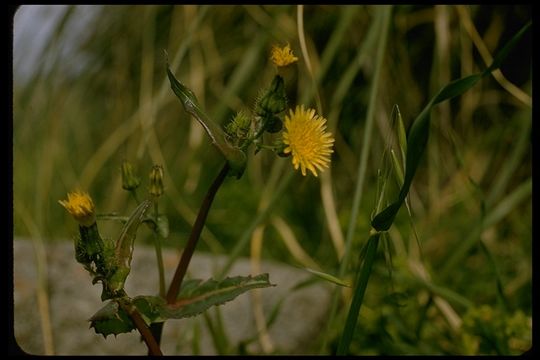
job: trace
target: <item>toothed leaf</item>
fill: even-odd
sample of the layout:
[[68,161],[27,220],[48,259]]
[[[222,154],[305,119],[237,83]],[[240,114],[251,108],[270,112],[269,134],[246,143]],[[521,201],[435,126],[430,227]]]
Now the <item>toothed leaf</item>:
[[256,276],[245,276],[230,277],[220,281],[210,279],[204,282],[200,280],[189,280],[184,283],[176,303],[172,304],[167,304],[160,309],[160,315],[164,318],[182,318],[194,316],[203,312],[212,306],[219,305],[232,300],[243,293],[252,289],[276,286],[270,283],[268,274],[261,274]]
[[122,333],[127,333],[132,331],[135,327],[131,320],[125,311],[119,307],[119,305],[114,301],[110,301],[88,320],[91,322],[90,327],[94,329],[97,334],[102,334],[105,338],[111,334],[115,335]]

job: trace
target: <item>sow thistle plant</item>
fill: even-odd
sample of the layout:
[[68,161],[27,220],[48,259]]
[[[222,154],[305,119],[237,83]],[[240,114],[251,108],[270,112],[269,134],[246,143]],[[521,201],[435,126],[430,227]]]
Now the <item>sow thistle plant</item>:
[[[168,218],[159,211],[159,200],[164,192],[163,181],[163,169],[157,165],[153,167],[149,177],[150,184],[145,200],[139,201],[137,191],[142,182],[128,162],[122,164],[122,187],[131,194],[137,205],[129,217],[98,215],[93,201],[87,193],[80,191],[69,193],[67,199],[59,202],[79,224],[79,235],[75,240],[75,258],[91,274],[93,283],[102,282],[101,300],[108,303],[89,319],[96,333],[106,336],[138,330],[152,355],[162,355],[159,345],[163,323],[170,319],[179,319],[200,314],[212,306],[223,304],[252,289],[272,287],[268,274],[229,277],[222,280],[184,279],[213,200],[221,185],[228,176],[239,178],[243,175],[251,148],[254,154],[267,149],[281,157],[288,157],[295,169],[305,176],[309,173],[315,176],[329,167],[334,141],[332,134],[326,131],[326,118],[301,104],[289,106],[285,92],[285,80],[280,74],[282,69],[293,65],[298,60],[287,43],[284,47],[274,46],[269,57],[277,71],[269,86],[260,92],[251,111],[239,111],[223,129],[206,115],[193,92],[176,78],[167,64],[166,72],[172,89],[186,111],[200,123],[213,144],[224,157],[225,163],[206,193],[170,284],[165,290],[160,240],[168,237]],[[356,274],[346,318],[336,316],[338,307],[336,291],[326,323],[328,327],[338,323],[343,327],[336,350],[337,355],[347,355],[360,318],[359,314],[377,254],[380,240],[384,240],[398,213],[407,200],[412,183],[428,143],[432,110],[438,104],[463,94],[500,67],[506,57],[531,26],[531,21],[521,28],[497,54],[490,65],[480,72],[457,79],[443,86],[412,121],[406,134],[401,124],[399,134],[402,162],[391,152],[399,187],[397,193],[387,196],[385,189],[386,177],[377,193],[377,204],[370,220],[371,229],[361,255],[361,260],[354,270]],[[158,295],[140,295],[132,297],[125,292],[124,285],[130,273],[134,242],[139,227],[143,222],[153,231],[158,262],[160,290]],[[472,351],[490,341],[503,330],[508,340],[508,347],[522,348],[520,340],[523,336],[516,331],[515,326],[523,322],[522,316],[516,315],[489,329],[482,327],[486,311],[480,309],[465,316],[463,328],[466,333],[463,341]],[[392,6],[384,6],[378,11],[380,32],[372,94],[368,110],[367,123],[372,125],[377,89],[391,20]],[[124,224],[116,240],[100,237],[97,220],[108,218],[120,221]],[[351,213],[356,214],[359,207],[359,199],[367,156],[362,158],[359,168],[359,175]],[[345,273],[349,259],[355,254],[346,249],[340,267],[340,278]],[[356,218],[355,214],[351,220],[347,238],[347,249],[351,248]],[[455,264],[464,256],[464,252],[450,255]]]
[[[308,171],[316,177],[318,172],[324,171],[330,164],[334,138],[326,129],[326,119],[312,109],[299,105],[287,112],[288,105],[284,79],[280,74],[280,69],[294,64],[298,60],[288,44],[283,47],[276,46],[272,48],[270,59],[277,68],[277,72],[270,84],[257,98],[252,111],[239,111],[223,129],[206,115],[193,92],[174,77],[167,64],[167,74],[174,94],[180,99],[185,111],[193,116],[203,127],[212,142],[225,158],[225,164],[208,190],[200,209],[170,285],[165,292],[163,264],[161,257],[161,239],[168,237],[168,218],[159,212],[158,202],[164,191],[162,166],[154,165],[150,173],[147,197],[140,202],[137,191],[142,182],[127,160],[121,164],[122,188],[130,193],[138,205],[129,217],[98,215],[93,201],[88,193],[80,191],[69,192],[66,200],[58,201],[79,224],[79,235],[75,240],[75,257],[93,277],[92,283],[101,282],[103,287],[101,300],[109,302],[89,319],[95,332],[104,336],[138,330],[152,355],[162,355],[159,345],[163,323],[169,319],[178,319],[198,315],[212,306],[220,305],[251,289],[275,286],[270,283],[268,274],[229,277],[220,281],[211,279],[205,281],[192,279],[184,281],[185,274],[195,249],[215,194],[227,176],[241,177],[245,169],[250,148],[255,147],[255,154],[262,150],[269,150],[281,157],[289,157],[294,168],[306,176]],[[144,222],[153,231],[158,261],[160,290],[158,295],[140,295],[132,297],[125,292],[124,285],[130,272],[134,243],[138,228]],[[101,237],[96,219],[111,219],[123,222],[123,227],[115,241]],[[273,143],[265,143],[265,133],[272,134]]]

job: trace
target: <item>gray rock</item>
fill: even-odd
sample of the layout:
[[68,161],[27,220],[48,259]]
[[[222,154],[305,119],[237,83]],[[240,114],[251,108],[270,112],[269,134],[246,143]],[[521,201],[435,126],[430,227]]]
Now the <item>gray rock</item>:
[[[143,355],[148,352],[137,331],[104,338],[90,329],[88,319],[105,304],[100,301],[101,284],[92,285],[90,276],[74,258],[74,250],[71,241],[47,244],[48,287],[51,319],[55,353],[65,355]],[[260,289],[263,311],[267,319],[278,302],[283,299],[276,320],[268,331],[276,354],[306,354],[321,328],[329,307],[330,289],[326,284],[319,282],[294,290],[294,286],[308,279],[310,275],[306,272],[290,266],[263,260],[260,271],[270,273],[270,280],[276,287]],[[40,320],[36,297],[37,281],[37,271],[32,242],[18,239],[14,243],[14,329],[16,341],[23,350],[32,354],[44,354]],[[164,354],[193,354],[193,339],[198,337],[200,355],[217,354],[204,315],[193,318],[167,321],[165,325],[161,346]],[[234,352],[238,343],[257,335],[252,306],[253,294],[248,292],[221,306],[210,309],[207,313],[215,320],[216,308],[221,314],[225,331]],[[158,292],[157,269],[154,249],[137,244],[132,261],[132,271],[126,283],[126,291],[130,296],[143,295],[154,295]],[[188,269],[188,277],[193,278],[207,279],[227,261],[224,256],[196,253]],[[167,286],[172,278],[180,253],[166,249],[163,253]],[[226,276],[251,275],[250,259],[239,259]],[[252,341],[247,348],[251,353],[262,353],[259,341]]]

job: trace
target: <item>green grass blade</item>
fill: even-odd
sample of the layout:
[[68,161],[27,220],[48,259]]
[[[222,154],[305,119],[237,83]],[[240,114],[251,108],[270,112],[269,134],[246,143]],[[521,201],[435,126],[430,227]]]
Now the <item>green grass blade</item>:
[[308,268],[305,268],[307,271],[325,280],[341,286],[347,287],[351,287],[350,284],[349,284],[342,280],[332,275],[322,272]]
[[[351,255],[352,242],[356,227],[359,209],[363,191],[363,186],[366,175],[366,171],[374,118],[377,94],[381,79],[381,72],[385,51],[392,10],[392,6],[376,7],[376,18],[371,26],[373,30],[369,30],[367,42],[371,39],[370,34],[372,34],[379,44],[376,57],[375,68],[370,91],[370,96],[367,113],[360,161],[356,179],[355,191],[353,197],[353,203],[351,209],[351,215],[346,235],[344,255],[339,268],[338,277],[343,278],[347,269]],[[339,292],[335,291],[332,298],[329,318],[327,324],[326,333],[329,334],[337,309]],[[327,335],[321,345],[321,351],[326,347]],[[351,77],[347,78],[352,82],[352,76],[355,72],[355,68],[350,71]],[[343,83],[339,87],[345,90],[347,86],[340,87]]]
[[531,24],[529,23],[522,28],[505,46],[497,55],[492,65],[482,73],[472,75],[453,81],[441,89],[437,95],[429,102],[413,123],[410,129],[407,144],[408,150],[407,155],[405,179],[397,199],[390,205],[376,216],[372,221],[372,226],[379,231],[385,231],[389,229],[395,218],[408,193],[417,168],[425,151],[429,135],[430,113],[434,105],[462,94],[471,88],[484,76],[499,67],[502,62]]
[[[401,114],[398,105],[395,105],[395,117],[397,123],[396,127],[397,127],[396,131],[398,136],[398,144],[400,149],[402,162],[405,163],[407,150],[407,138],[405,128]],[[394,126],[393,122],[392,125]]]
[[499,68],[504,60],[517,43],[522,37],[532,24],[532,21],[523,26],[523,28],[518,32],[514,36],[495,57],[491,65],[483,72],[483,76],[487,75],[493,71]]
[[473,74],[460,79],[455,80],[444,86],[428,105],[430,109],[435,105],[443,101],[448,100],[457,96],[461,95],[465,92],[471,88],[482,78],[482,74]]
[[390,151],[392,162],[396,176],[399,186],[401,186],[403,183],[403,172],[401,168],[401,166],[397,157],[394,151],[392,150],[390,150]]
[[337,349],[337,355],[346,355],[353,337],[363,299],[372,269],[375,258],[379,240],[381,233],[374,233],[368,240],[365,260],[359,273],[357,285],[355,289],[354,294],[345,325],[344,330]]
[[357,179],[351,212],[351,216],[347,232],[345,248],[345,255],[340,266],[339,277],[343,277],[349,261],[353,236],[356,226],[359,208],[363,192],[363,186],[366,175],[367,161],[370,148],[370,141],[372,137],[372,130],[374,121],[375,107],[380,80],[380,76],[385,52],[387,36],[390,22],[392,7],[390,6],[381,7],[378,14],[384,19],[381,22],[381,35],[379,41],[380,45],[378,49],[376,64],[371,91],[366,120],[360,163],[358,169],[358,174]]

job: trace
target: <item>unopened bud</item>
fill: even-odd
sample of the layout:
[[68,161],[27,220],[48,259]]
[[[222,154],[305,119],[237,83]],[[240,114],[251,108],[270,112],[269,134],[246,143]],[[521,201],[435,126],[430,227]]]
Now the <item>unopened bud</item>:
[[225,128],[227,134],[234,138],[244,138],[247,136],[251,123],[251,119],[245,112],[241,110],[236,114]]
[[270,86],[261,98],[257,106],[256,110],[258,115],[263,116],[267,116],[267,114],[278,114],[285,110],[287,104],[284,81],[282,77],[276,74]]
[[157,197],[161,196],[162,195],[164,190],[163,183],[163,169],[161,165],[154,165],[151,171],[149,176],[150,180],[149,191],[150,195]]
[[122,188],[126,190],[130,191],[134,190],[138,188],[140,184],[140,179],[139,177],[134,175],[133,170],[131,163],[126,160],[124,160],[121,167],[122,179]]

